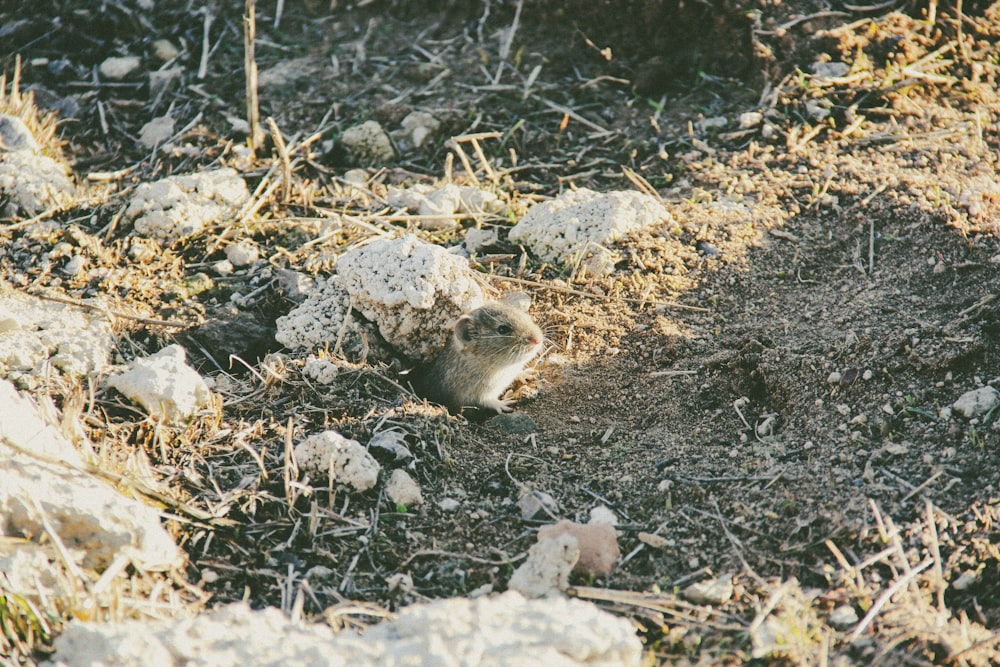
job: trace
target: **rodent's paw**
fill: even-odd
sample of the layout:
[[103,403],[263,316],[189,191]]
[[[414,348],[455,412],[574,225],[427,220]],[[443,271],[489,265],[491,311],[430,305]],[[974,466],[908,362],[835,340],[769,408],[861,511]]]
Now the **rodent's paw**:
[[499,413],[512,412],[515,401],[512,399],[505,399],[496,398],[483,401],[483,407],[495,410]]

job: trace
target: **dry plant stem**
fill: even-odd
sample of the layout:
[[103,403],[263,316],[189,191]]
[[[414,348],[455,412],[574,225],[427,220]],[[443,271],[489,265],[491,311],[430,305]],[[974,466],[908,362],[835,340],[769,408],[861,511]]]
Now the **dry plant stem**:
[[611,131],[585,118],[568,107],[558,104],[547,99],[536,96],[535,97],[550,108],[569,117],[583,125],[600,133],[607,134],[611,134]]
[[292,166],[286,144],[278,126],[273,117],[268,117],[266,121],[276,150],[279,156],[282,169],[282,186],[281,203],[286,205],[290,202],[291,196],[292,174]]
[[848,641],[854,641],[858,639],[892,597],[911,582],[917,575],[925,570],[935,562],[932,558],[928,558],[923,561],[915,568],[904,574],[897,579],[890,588],[883,592],[871,607],[868,612],[848,638]]
[[256,31],[255,18],[255,0],[246,0],[244,18],[244,54],[247,118],[250,131],[248,139],[251,150],[256,151],[263,145],[264,135],[260,120],[258,80],[255,56],[255,35]]
[[210,29],[213,18],[210,10],[210,6],[206,5],[203,9],[203,24],[202,47],[201,57],[197,74],[198,80],[202,80],[207,76],[208,62],[210,54]]
[[98,305],[87,303],[66,297],[43,294],[35,291],[30,293],[31,295],[41,299],[70,305],[85,309],[97,311],[102,313],[109,317],[134,321],[152,326],[160,326],[178,328],[186,328],[190,326],[190,323],[170,320],[163,320],[148,318],[117,312]]

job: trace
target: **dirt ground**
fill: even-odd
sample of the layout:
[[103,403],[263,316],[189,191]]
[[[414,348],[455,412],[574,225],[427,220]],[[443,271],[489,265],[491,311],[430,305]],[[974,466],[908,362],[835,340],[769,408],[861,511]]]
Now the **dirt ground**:
[[[365,231],[332,221],[331,211],[375,219],[389,183],[481,180],[507,203],[509,217],[485,222],[501,235],[473,264],[495,288],[528,290],[550,346],[516,408],[536,424],[533,434],[513,433],[508,421],[473,423],[399,392],[401,361],[370,359],[325,388],[302,378],[301,355],[283,353],[273,338],[273,322],[295,305],[266,274],[201,279],[221,253],[217,228],[136,263],[129,226],[114,219],[136,183],[239,160],[233,119],[244,118],[242,5],[215,4],[203,77],[203,14],[158,3],[155,7],[42,1],[50,11],[0,10],[5,70],[22,57],[21,87],[35,85],[39,105],[60,110],[61,149],[93,198],[55,216],[66,228],[57,238],[0,222],[3,276],[80,299],[103,293],[119,310],[192,323],[190,330],[122,323],[120,352],[125,360],[180,341],[208,375],[232,373],[218,412],[180,430],[155,426],[111,390],[100,390],[90,435],[113,466],[141,458],[164,493],[215,518],[172,524],[191,560],[183,576],[209,606],[240,599],[289,609],[298,591],[309,618],[333,607],[353,624],[373,619],[375,608],[504,587],[544,521],[523,521],[517,503],[520,484],[544,491],[558,502],[557,516],[584,521],[599,504],[617,513],[623,562],[609,578],[574,581],[578,593],[637,621],[652,660],[680,664],[988,664],[1000,662],[1000,536],[1000,410],[970,420],[947,410],[965,392],[1000,381],[1000,100],[998,94],[1000,6],[979,3],[860,7],[818,2],[715,6],[707,15],[672,6],[689,30],[721,42],[641,47],[568,3],[528,3],[515,23],[516,2],[417,11],[414,3],[290,3],[276,28],[273,3],[257,3],[262,116],[273,117],[289,145],[322,134],[297,160],[287,200],[276,190],[236,237],[256,240],[272,267],[322,275]],[[578,188],[656,190],[675,221],[620,241],[613,275],[600,279],[540,261],[506,240],[506,229],[532,202]],[[364,443],[389,425],[404,433],[426,504],[399,509],[378,493],[288,493],[284,448],[289,424],[295,439],[328,427]],[[436,139],[385,164],[350,165],[336,142],[343,130],[372,118],[391,128],[413,109],[428,111],[443,123]],[[117,272],[115,280],[73,282],[38,262],[39,247],[66,239]],[[150,152],[134,141],[144,123],[168,110],[182,129],[171,151]],[[150,52],[156,38],[179,46],[180,79],[156,95],[144,75],[160,66]],[[464,172],[447,137],[497,131],[482,143],[495,179],[474,159],[478,177]],[[143,56],[143,74],[116,84],[99,83],[91,73],[106,57],[127,52]],[[693,607],[678,596],[691,582],[730,577],[735,588],[726,601]],[[252,191],[275,162],[270,143],[245,175]],[[345,169],[367,167],[369,196],[344,186]],[[417,234],[445,246],[461,242],[461,230]],[[61,405],[79,389],[57,383],[43,388]],[[632,3],[625,15],[645,31],[641,8],[666,3]],[[241,307],[227,305],[233,292],[256,295]],[[839,625],[830,612],[847,607],[856,613]],[[446,497],[461,502],[456,512],[438,506]],[[227,366],[232,353],[253,368]],[[769,647],[764,627],[784,639]]]

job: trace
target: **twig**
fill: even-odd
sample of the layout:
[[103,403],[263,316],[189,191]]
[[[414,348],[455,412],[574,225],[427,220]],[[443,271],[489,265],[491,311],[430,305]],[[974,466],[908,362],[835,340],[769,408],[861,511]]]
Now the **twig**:
[[269,116],[266,121],[270,131],[273,142],[281,163],[282,169],[282,204],[288,204],[291,196],[291,184],[292,170],[291,163],[286,144],[277,123],[274,118]]
[[204,80],[207,74],[208,62],[210,54],[210,29],[213,19],[209,5],[206,4],[202,9],[203,15],[203,28],[202,51],[197,76],[198,80]]
[[126,320],[135,321],[153,326],[159,326],[179,328],[186,328],[190,326],[189,323],[172,320],[161,320],[126,314],[116,311],[111,310],[103,306],[88,303],[66,297],[45,294],[38,292],[29,292],[31,295],[41,299],[65,304],[100,312],[107,316]]
[[882,593],[869,610],[863,619],[862,619],[848,638],[849,643],[857,640],[861,635],[874,620],[881,610],[889,601],[893,596],[909,583],[912,579],[932,565],[934,561],[932,558],[928,557],[915,568],[905,573],[896,580],[891,587]]
[[264,135],[260,120],[259,104],[258,75],[255,54],[256,25],[255,20],[255,0],[245,0],[244,23],[244,58],[247,114],[249,129],[249,146],[252,151],[256,151],[263,145]]
[[564,114],[585,126],[598,132],[610,135],[611,131],[585,118],[568,107],[556,103],[544,98],[538,97],[545,105],[554,110]]

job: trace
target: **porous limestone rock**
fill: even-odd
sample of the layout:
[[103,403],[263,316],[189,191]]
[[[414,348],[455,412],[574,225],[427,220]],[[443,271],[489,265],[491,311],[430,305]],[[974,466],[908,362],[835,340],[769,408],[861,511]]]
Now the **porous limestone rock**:
[[463,313],[483,304],[483,293],[466,259],[455,255],[438,246],[424,242],[412,235],[394,239],[381,238],[347,252],[338,261],[337,270],[341,283],[352,298],[356,308],[370,321],[375,323],[386,342],[413,358],[424,358],[443,347],[449,334],[448,327]]
[[370,120],[348,129],[341,135],[341,142],[344,149],[353,163],[365,166],[381,165],[393,159],[395,152],[390,138],[378,122]]
[[0,290],[0,376],[15,379],[28,375],[43,377],[49,367],[55,367],[67,374],[77,376],[99,372],[108,365],[114,341],[110,324],[106,315],[98,311]]
[[[49,530],[58,536],[78,565],[100,571],[112,563],[119,554],[124,554],[138,567],[148,570],[168,569],[179,565],[182,559],[175,543],[161,525],[157,510],[136,500],[122,496],[110,486],[84,471],[81,456],[59,429],[46,421],[35,402],[19,393],[9,382],[0,379],[0,405],[4,406],[0,427],[0,535],[27,538],[26,548],[34,550],[33,541],[44,539]],[[21,561],[17,571],[21,581],[32,576]],[[37,555],[28,554],[26,562],[42,562]],[[50,575],[42,571],[38,576],[44,578]]]
[[210,404],[211,393],[203,378],[187,364],[185,350],[179,345],[175,344],[166,347],[153,355],[135,360],[128,371],[108,378],[108,385],[140,404],[154,417],[169,423],[180,423],[194,416],[198,410]]
[[134,222],[134,228],[137,235],[154,238],[164,244],[172,244],[232,215],[248,200],[250,195],[245,182],[234,169],[226,168],[193,174],[172,176],[150,183],[143,183],[137,187],[126,211],[126,216]]
[[332,276],[326,279],[317,278],[304,301],[286,315],[277,318],[275,338],[278,342],[292,350],[306,351],[327,348],[333,351],[339,339],[340,349],[346,352],[356,353],[367,345],[375,345],[372,334],[377,334],[377,330],[351,313],[351,297],[343,287],[338,276]]
[[620,191],[601,193],[585,188],[563,192],[557,199],[533,205],[524,217],[510,231],[508,237],[513,242],[526,245],[537,255],[547,261],[571,264],[579,260],[590,246],[602,246],[620,239],[632,232],[670,221],[671,215],[656,198],[638,192]]
[[380,466],[366,449],[355,440],[348,439],[334,431],[325,431],[307,437],[294,448],[294,455],[300,469],[322,479],[332,476],[334,484],[346,484],[358,491],[364,491],[371,488],[377,483]]
[[192,618],[178,620],[134,621],[100,624],[71,622],[54,642],[55,652],[49,664],[70,667],[112,664],[122,667],[181,664],[191,667],[220,667],[348,664],[357,667],[402,667],[406,665],[544,665],[554,667],[639,667],[643,650],[632,623],[603,611],[591,603],[563,598],[527,600],[513,591],[501,595],[443,600],[403,608],[397,617],[369,628],[364,636],[348,631],[334,633],[325,625],[291,623],[276,609],[251,610],[246,604],[232,604]]
[[569,576],[580,556],[580,551],[578,539],[567,532],[549,539],[540,540],[529,549],[527,559],[515,570],[508,584],[510,589],[530,598],[538,598],[553,595],[566,589],[569,584]]

